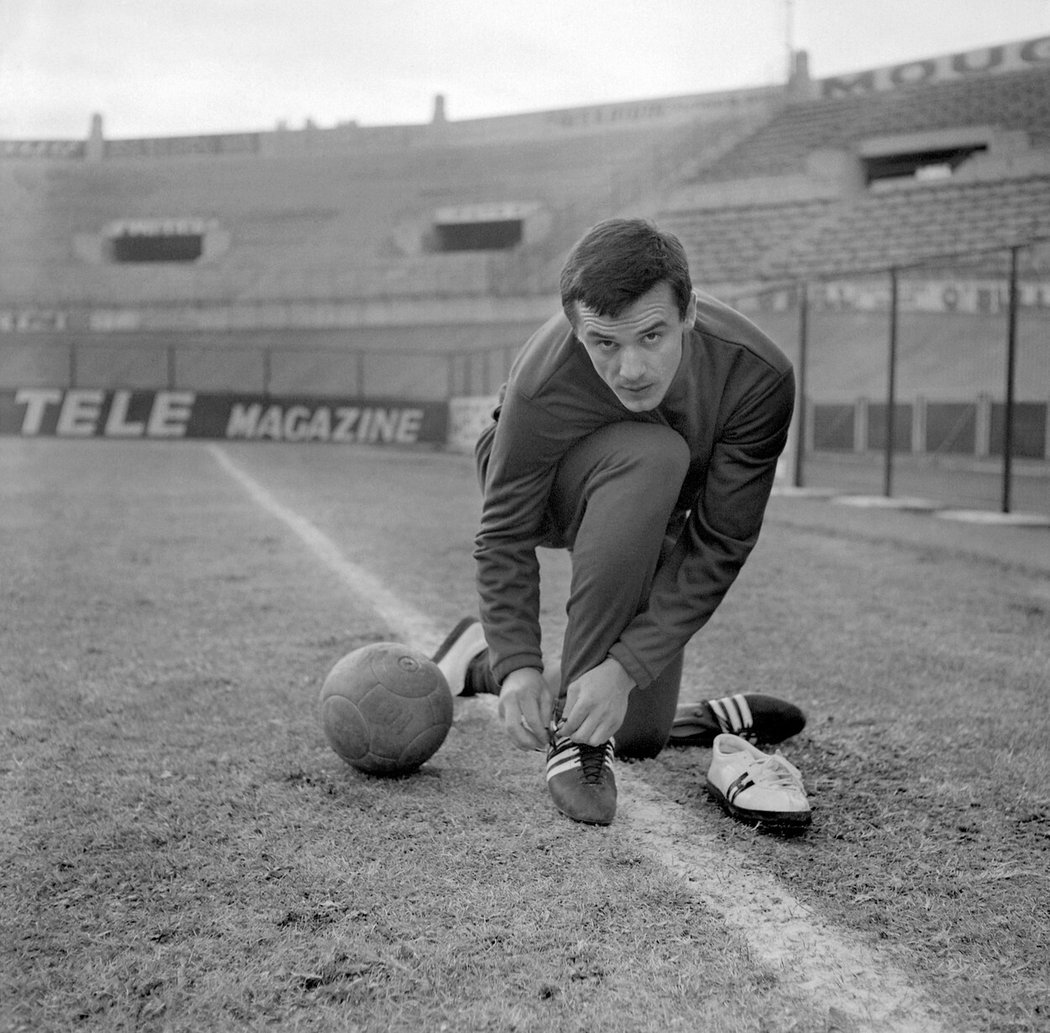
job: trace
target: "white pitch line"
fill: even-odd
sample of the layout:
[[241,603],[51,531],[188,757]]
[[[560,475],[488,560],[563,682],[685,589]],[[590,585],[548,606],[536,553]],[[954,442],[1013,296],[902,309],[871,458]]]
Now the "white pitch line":
[[358,596],[362,597],[389,627],[398,640],[424,650],[437,638],[432,620],[394,595],[381,581],[366,569],[346,559],[337,545],[311,522],[276,499],[270,492],[232,460],[221,447],[210,443],[207,448],[222,468],[238,482],[261,508],[284,523],[315,555],[327,568],[333,572]]
[[[647,853],[680,879],[690,893],[716,912],[747,941],[750,955],[775,969],[785,990],[795,989],[819,1008],[841,1013],[865,1033],[943,1033],[943,1024],[923,1005],[923,995],[902,972],[816,917],[775,878],[755,870],[746,857],[684,819],[682,809],[663,799],[626,766],[620,765],[617,779],[627,791],[616,825],[642,844]],[[407,643],[437,642],[441,632],[429,617],[397,597],[370,572],[346,559],[337,545],[305,517],[281,503],[216,445],[207,446],[212,455],[262,509],[283,522],[355,595],[367,601],[388,626]],[[495,706],[485,709],[495,724]]]
[[848,1029],[876,1033],[943,1033],[945,1027],[924,1002],[924,993],[912,984],[907,975],[855,940],[825,922],[791,895],[780,881],[756,868],[745,856],[700,830],[694,821],[687,821],[682,809],[661,798],[644,781],[620,765],[617,778],[629,790],[627,805],[616,818],[668,869],[678,875],[692,895],[716,912],[748,942],[749,954],[772,968],[785,992],[795,988],[830,1017],[839,1012]]

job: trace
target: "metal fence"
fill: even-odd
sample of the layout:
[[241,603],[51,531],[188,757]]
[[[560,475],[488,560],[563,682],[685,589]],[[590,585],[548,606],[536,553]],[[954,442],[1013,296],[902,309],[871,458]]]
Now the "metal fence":
[[1050,513],[1050,265],[1047,240],[1034,240],[983,253],[941,257],[857,274],[815,277],[734,299],[783,345],[797,364],[798,398],[791,478],[796,487],[832,486],[893,496],[907,494],[1010,512],[1018,505]]

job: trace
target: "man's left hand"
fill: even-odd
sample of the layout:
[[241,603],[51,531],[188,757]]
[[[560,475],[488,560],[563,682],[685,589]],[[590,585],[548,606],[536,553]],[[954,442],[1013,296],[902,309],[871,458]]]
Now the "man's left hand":
[[634,683],[618,661],[610,657],[575,680],[568,686],[566,703],[561,723],[555,733],[587,745],[599,746],[614,736],[622,724],[626,713],[630,691],[634,688]]

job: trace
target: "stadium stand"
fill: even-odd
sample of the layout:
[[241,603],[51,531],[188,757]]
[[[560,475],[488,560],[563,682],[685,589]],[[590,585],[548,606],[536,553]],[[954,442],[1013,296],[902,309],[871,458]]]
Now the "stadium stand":
[[675,231],[689,252],[692,267],[699,282],[718,285],[736,285],[760,278],[768,267],[768,256],[791,248],[831,213],[835,202],[828,198],[792,202],[743,205],[732,207],[718,206],[680,211],[660,211],[658,221]]
[[861,273],[920,262],[939,256],[975,256],[987,271],[989,262],[1002,267],[984,253],[1022,241],[1050,237],[1050,172],[1044,175],[989,181],[956,182],[933,185],[913,183],[887,191],[839,200],[826,199],[661,212],[659,218],[681,236],[700,278],[708,283],[730,287],[755,281]]
[[1034,68],[1011,73],[915,85],[834,98],[819,98],[786,104],[778,117],[705,171],[701,177],[706,182],[805,172],[807,156],[822,149],[856,148],[861,141],[877,135],[914,133],[931,134],[939,130],[971,126],[994,126],[1001,130],[1017,130],[1028,134],[1032,148],[1050,147],[1050,69]]
[[[683,149],[694,145],[689,133],[657,123],[601,135],[579,133],[511,141],[430,142],[407,146],[369,144],[312,150],[300,139],[301,153],[194,154],[163,157],[117,155],[95,162],[43,159],[0,162],[4,227],[0,255],[5,272],[4,301],[37,305],[322,300],[421,295],[483,295],[492,292],[494,281],[511,282],[534,234],[549,254],[552,241],[563,247],[582,226],[665,181],[681,165]],[[196,262],[113,263],[107,236],[135,220],[199,221],[220,240]],[[460,209],[515,205],[517,218],[534,216],[518,254],[497,249],[439,253],[434,224],[436,212]],[[739,119],[703,123],[706,146],[718,146],[727,134],[740,135]],[[492,269],[500,264],[510,268],[501,276]]]
[[1001,392],[1002,370],[989,359],[1007,301],[1003,276],[1021,250],[1020,389],[1029,403],[1048,409],[1050,363],[1043,351],[1050,290],[1050,40],[1040,38],[828,79],[811,80],[802,54],[788,83],[778,86],[450,122],[439,97],[432,123],[414,126],[306,128],[195,137],[108,141],[97,116],[85,141],[0,141],[0,388],[51,383],[60,375],[76,385],[408,395],[428,399],[495,391],[522,339],[556,305],[556,281],[565,251],[588,225],[610,215],[650,216],[683,237],[699,284],[743,305],[791,351],[795,342],[794,288],[807,279],[820,367],[811,371],[809,388],[846,413],[856,398],[877,398],[883,389],[886,287],[876,282],[890,266],[907,272],[902,303],[914,316],[906,328],[924,355],[906,351],[904,390],[923,399],[975,407],[963,394]]
[[[714,115],[683,108],[676,118],[648,118],[646,110],[580,109],[455,124],[261,133],[179,140],[103,141],[49,151],[13,143],[0,150],[0,206],[4,304],[36,305],[265,304],[418,297],[508,296],[550,293],[560,256],[583,227],[606,215],[632,210],[654,215],[682,234],[702,280],[718,287],[912,262],[935,254],[986,250],[1050,232],[1046,212],[1050,178],[1050,70],[1036,61],[1025,69],[820,97],[819,85],[803,79],[778,92],[746,91]],[[114,262],[121,225],[137,220],[190,220],[208,227],[199,260],[190,262]],[[509,205],[524,225],[511,246],[450,251],[442,247],[437,213]],[[888,176],[865,182],[894,150],[936,156],[951,175],[943,181]]]
[[1050,174],[996,182],[973,182],[911,187],[864,197],[845,207],[836,219],[815,222],[810,230],[790,240],[784,248],[766,255],[766,267],[773,276],[825,274],[844,269],[863,271],[916,262],[938,256],[971,256],[988,260],[980,253],[1022,241],[1050,236]]
[[745,283],[866,271],[923,261],[934,256],[979,253],[1050,235],[1050,68],[1039,68],[829,98],[818,96],[788,101],[769,121],[666,198],[657,216],[684,237],[693,262],[710,284],[731,288]]

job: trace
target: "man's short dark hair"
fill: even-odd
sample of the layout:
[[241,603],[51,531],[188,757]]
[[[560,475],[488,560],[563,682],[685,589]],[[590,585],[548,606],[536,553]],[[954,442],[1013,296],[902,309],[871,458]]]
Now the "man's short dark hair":
[[571,324],[576,323],[576,303],[580,302],[601,316],[616,318],[637,299],[661,282],[669,283],[681,318],[685,317],[692,295],[692,286],[686,253],[678,238],[641,219],[609,219],[595,225],[575,245],[561,273],[560,286],[562,307]]

